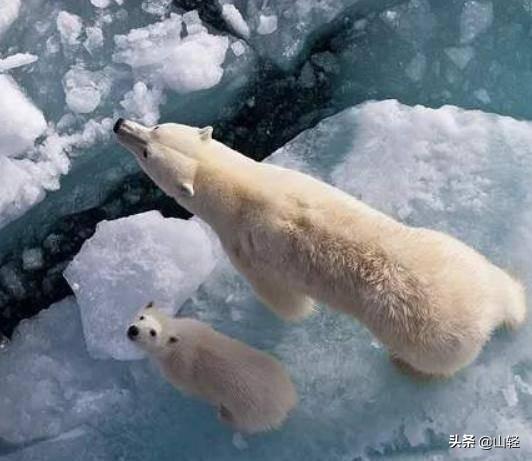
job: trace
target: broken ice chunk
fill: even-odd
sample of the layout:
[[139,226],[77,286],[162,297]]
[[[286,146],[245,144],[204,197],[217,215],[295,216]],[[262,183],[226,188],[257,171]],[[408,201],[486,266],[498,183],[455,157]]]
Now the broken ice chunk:
[[222,17],[231,28],[236,34],[243,38],[249,38],[250,34],[250,30],[248,25],[242,16],[239,10],[232,4],[222,4]]
[[36,138],[42,134],[46,128],[46,122],[42,113],[26,96],[17,84],[12,78],[5,75],[0,75],[0,107],[10,109],[0,111],[0,156],[14,156],[21,153],[32,147]]
[[0,72],[4,72],[8,70],[16,68],[30,64],[38,60],[38,57],[32,54],[26,53],[19,53],[12,55],[0,60]]
[[259,24],[257,28],[257,33],[263,35],[267,35],[271,34],[277,30],[277,15],[267,15],[261,14],[259,17]]
[[56,21],[57,30],[59,31],[61,38],[62,43],[67,46],[76,46],[79,42],[79,38],[81,34],[83,27],[82,21],[80,17],[74,14],[69,13],[65,11],[61,11],[58,15]]
[[21,4],[21,0],[2,0],[0,3],[0,38],[11,25],[17,18],[19,14]]
[[197,222],[163,218],[157,210],[113,221],[103,221],[98,226],[95,235],[87,241],[65,272],[65,277],[73,288],[80,306],[85,336],[89,352],[93,357],[126,360],[137,359],[143,356],[126,338],[125,332],[135,313],[149,301],[153,301],[170,312],[175,312],[184,301],[197,289],[214,267],[215,261],[213,246],[207,234]]
[[43,253],[41,248],[28,248],[23,251],[22,255],[23,265],[23,269],[26,271],[36,270],[42,268],[43,264]]
[[139,121],[145,125],[150,126],[156,124],[160,117],[159,106],[163,99],[163,96],[161,90],[157,88],[149,89],[144,82],[137,82],[131,91],[126,94],[120,104],[126,111],[125,115],[135,120]]

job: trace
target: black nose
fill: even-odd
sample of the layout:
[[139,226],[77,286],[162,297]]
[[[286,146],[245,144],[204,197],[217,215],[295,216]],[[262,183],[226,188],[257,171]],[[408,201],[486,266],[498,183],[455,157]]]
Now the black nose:
[[133,325],[129,327],[127,331],[127,335],[130,339],[134,339],[139,333],[139,328],[134,325]]
[[114,125],[113,129],[114,133],[117,133],[119,130],[121,126],[124,122],[125,120],[123,118],[119,118]]

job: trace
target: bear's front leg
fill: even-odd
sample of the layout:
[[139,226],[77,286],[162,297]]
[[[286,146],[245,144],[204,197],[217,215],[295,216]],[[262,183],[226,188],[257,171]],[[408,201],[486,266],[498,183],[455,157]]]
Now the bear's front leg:
[[315,312],[315,306],[314,302],[310,297],[298,293],[285,287],[279,280],[269,280],[259,276],[247,276],[248,279],[259,299],[270,308],[279,316],[285,320],[290,321],[300,320]]
[[236,268],[250,283],[259,299],[274,311],[277,315],[285,320],[290,321],[298,320],[308,316],[316,311],[314,300],[303,294],[297,292],[286,286],[286,281],[282,281],[281,277],[276,277],[265,273],[265,271],[255,268],[242,257],[240,257],[233,251],[229,251],[225,249],[231,261]]

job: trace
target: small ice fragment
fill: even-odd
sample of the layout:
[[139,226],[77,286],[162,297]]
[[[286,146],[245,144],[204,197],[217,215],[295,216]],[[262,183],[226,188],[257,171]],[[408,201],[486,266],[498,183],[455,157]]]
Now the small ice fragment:
[[160,16],[162,16],[166,14],[171,6],[172,0],[144,0],[141,5],[141,8],[149,14]]
[[235,56],[240,56],[245,53],[246,49],[242,41],[239,40],[232,43],[231,48]]
[[459,69],[464,70],[467,66],[475,54],[473,47],[465,46],[467,47],[450,47],[445,49],[445,53],[449,58]]
[[224,4],[222,7],[222,17],[229,26],[235,33],[244,38],[249,38],[250,34],[250,30],[248,25],[242,16],[239,10],[232,4]]
[[74,14],[69,13],[65,11],[61,11],[57,17],[56,23],[57,29],[61,36],[61,40],[64,45],[73,46],[77,45],[83,28],[82,21],[80,17]]
[[461,42],[465,44],[472,42],[476,37],[491,26],[493,19],[493,3],[486,1],[471,0],[466,2],[463,9],[460,22],[461,38]]
[[235,447],[236,448],[241,451],[245,450],[249,447],[247,442],[241,433],[237,432],[233,434],[232,442]]
[[110,0],[90,0],[91,4],[96,7],[99,8],[107,8],[110,4]]
[[518,403],[519,399],[518,398],[517,392],[514,384],[511,384],[507,387],[502,389],[502,393],[509,407],[515,407]]
[[144,82],[137,82],[131,91],[126,94],[120,104],[125,110],[128,117],[135,119],[148,126],[156,124],[160,117],[159,106],[163,101],[163,96],[161,90],[155,88],[150,90]]
[[0,334],[0,352],[2,352],[6,350],[8,346],[9,342],[8,338],[1,333]]
[[16,68],[30,64],[37,61],[38,57],[32,54],[26,53],[19,53],[12,55],[0,60],[0,72],[4,72],[8,70]]
[[19,14],[21,4],[21,0],[1,0],[0,5],[0,36],[4,34],[11,25],[17,18]]
[[474,93],[475,97],[480,101],[485,104],[489,104],[491,102],[491,98],[488,93],[486,89],[482,88],[477,90]]
[[266,15],[260,14],[259,19],[259,24],[256,32],[262,35],[267,35],[271,34],[277,30],[277,26],[278,20],[276,15]]
[[37,247],[38,248],[33,248],[25,249],[22,254],[23,268],[26,272],[27,271],[37,270],[43,267],[43,254],[42,249]]
[[426,69],[427,61],[425,55],[422,53],[417,53],[407,66],[406,71],[407,76],[414,82],[419,82],[423,77],[425,73]]
[[86,27],[86,35],[87,37],[84,43],[85,48],[91,53],[92,53],[99,48],[103,47],[104,39],[102,29],[98,27],[94,26],[95,27]]

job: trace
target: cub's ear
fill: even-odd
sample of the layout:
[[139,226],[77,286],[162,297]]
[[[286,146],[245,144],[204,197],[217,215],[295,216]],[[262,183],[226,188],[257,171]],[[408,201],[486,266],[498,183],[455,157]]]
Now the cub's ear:
[[180,189],[183,194],[188,197],[193,197],[194,195],[194,189],[192,184],[190,183],[184,183],[180,185]]
[[145,307],[145,309],[148,309],[154,307],[154,301],[150,301]]
[[208,127],[200,128],[199,131],[199,135],[202,141],[208,141],[212,139],[213,128],[210,126],[206,126]]

